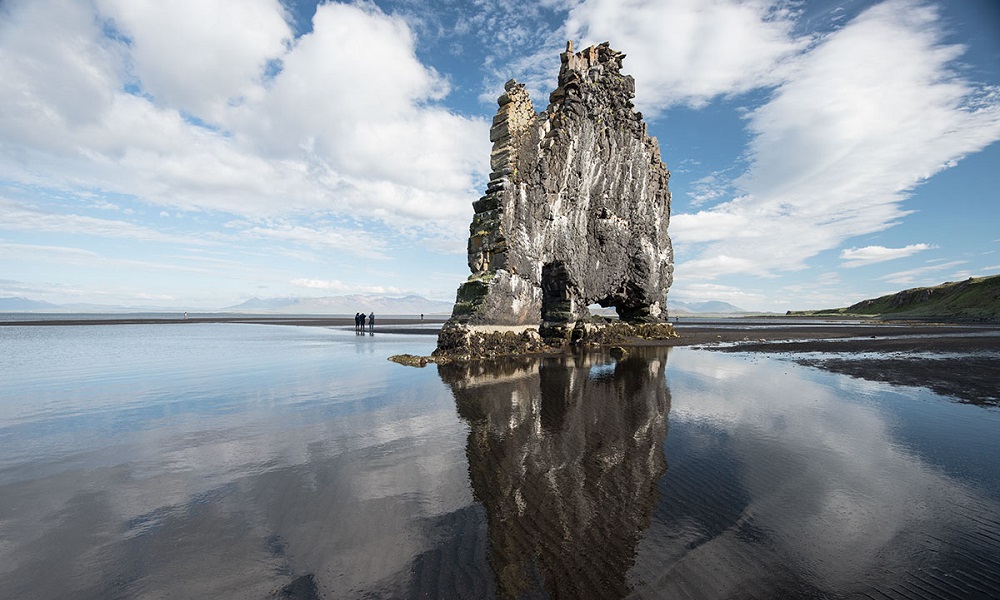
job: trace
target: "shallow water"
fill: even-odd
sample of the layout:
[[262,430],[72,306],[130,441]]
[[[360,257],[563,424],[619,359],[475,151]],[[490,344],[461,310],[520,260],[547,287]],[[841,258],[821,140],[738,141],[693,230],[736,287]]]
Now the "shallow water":
[[340,330],[243,324],[182,324],[0,328],[0,597],[66,598],[238,597],[242,598],[551,597],[661,598],[870,597],[909,598],[998,597],[1000,578],[1000,410],[959,404],[927,391],[856,380],[764,356],[725,354],[687,349],[644,349],[617,363],[602,354],[563,359],[507,361],[489,366],[408,369],[385,360],[391,354],[428,352],[433,336],[358,335]]

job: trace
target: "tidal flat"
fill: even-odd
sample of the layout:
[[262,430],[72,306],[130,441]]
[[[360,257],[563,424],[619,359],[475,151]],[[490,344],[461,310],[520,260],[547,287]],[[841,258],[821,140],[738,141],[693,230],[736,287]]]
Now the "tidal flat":
[[[848,375],[812,361],[978,359],[997,369],[997,350],[988,329],[915,331],[907,346],[930,338],[976,339],[972,348],[959,340],[912,356],[895,347],[904,330],[827,332],[816,341],[791,321],[738,325],[680,323],[686,346],[633,347],[619,360],[601,352],[408,369],[385,360],[393,354],[428,354],[434,345],[433,329],[396,323],[398,333],[359,335],[337,323],[301,323],[206,322],[27,325],[0,328],[0,597],[11,598],[554,598],[997,598],[1000,585],[1000,408],[918,382]],[[852,346],[814,346],[835,339]]]

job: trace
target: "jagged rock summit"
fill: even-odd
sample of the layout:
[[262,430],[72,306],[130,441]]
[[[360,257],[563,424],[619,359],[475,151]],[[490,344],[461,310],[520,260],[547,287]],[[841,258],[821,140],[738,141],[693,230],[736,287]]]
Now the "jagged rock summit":
[[673,254],[668,231],[670,207],[669,172],[661,159],[657,140],[649,135],[641,114],[634,110],[635,79],[621,73],[623,55],[605,43],[574,53],[571,41],[562,55],[557,89],[550,94],[548,108],[537,114],[524,86],[511,79],[505,86],[491,130],[491,177],[484,196],[475,202],[468,246],[468,262],[472,273],[459,289],[451,318],[442,330],[435,353],[476,355],[535,349],[544,339],[551,342],[599,338],[602,326],[589,316],[588,305],[615,306],[621,322],[614,325],[642,326],[646,336],[659,337],[674,334],[665,320],[666,294],[672,282]]

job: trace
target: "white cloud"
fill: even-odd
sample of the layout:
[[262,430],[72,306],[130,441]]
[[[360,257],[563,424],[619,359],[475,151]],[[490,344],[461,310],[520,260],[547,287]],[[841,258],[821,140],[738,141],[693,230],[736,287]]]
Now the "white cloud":
[[736,199],[694,214],[674,216],[671,230],[682,253],[695,257],[678,268],[706,279],[738,272],[768,273],[805,268],[805,260],[850,238],[890,228],[909,212],[900,206],[917,184],[1000,138],[1000,95],[993,90],[977,88],[954,73],[962,48],[944,44],[935,10],[907,0],[895,0],[872,7],[796,60],[770,100],[747,116],[753,137],[748,153],[751,168],[734,183],[748,193]]
[[906,257],[933,247],[927,244],[919,243],[899,248],[889,248],[881,246],[868,246],[860,248],[843,249],[839,257],[846,262],[842,263],[844,267],[857,267]]
[[416,59],[413,36],[402,19],[348,5],[328,4],[317,8],[312,33],[300,39],[284,60],[284,68],[260,98],[237,109],[235,120],[253,143],[266,156],[299,156],[325,186],[335,188],[329,203],[383,217],[399,215],[415,219],[465,219],[478,182],[475,176],[486,178],[489,149],[486,120],[465,118],[432,105],[449,91],[445,80]]
[[[696,213],[688,213],[676,214],[671,217],[670,231],[675,243],[691,244],[743,237],[755,237],[756,233],[752,229],[752,220],[744,211],[704,210]],[[729,206],[739,205],[740,199],[729,202]]]
[[103,210],[117,211],[121,210],[121,207],[113,203],[109,202],[105,200],[99,200],[90,206],[93,208]]
[[292,36],[282,5],[276,0],[178,0],[163,2],[152,0],[96,0],[99,13],[111,18],[118,30],[130,39],[129,56],[136,77],[145,91],[154,97],[158,106],[175,108],[197,115],[210,122],[222,121],[227,103],[237,101],[258,83],[268,61],[280,57]]
[[208,245],[213,243],[202,238],[174,235],[161,232],[151,228],[124,221],[96,218],[73,214],[61,214],[35,208],[26,207],[12,201],[0,197],[0,229],[6,230],[81,235],[109,238],[127,239],[148,242],[163,242],[196,246]]
[[0,250],[6,260],[43,260],[55,262],[79,264],[85,262],[91,262],[100,256],[95,252],[83,249],[60,246],[33,244],[10,243],[0,241]]
[[[713,173],[692,182],[692,191],[688,193],[692,205],[697,206],[717,200],[731,193],[731,182],[721,176],[721,173]],[[672,169],[676,173],[678,169]]]
[[778,83],[785,62],[809,43],[809,39],[793,35],[794,14],[783,0],[569,0],[551,3],[554,9],[568,11],[564,25],[556,30],[535,28],[534,22],[540,15],[536,7],[502,2],[485,10],[490,16],[477,16],[470,20],[481,34],[493,37],[498,30],[506,33],[497,42],[499,49],[494,53],[504,59],[514,46],[519,53],[495,69],[492,53],[485,66],[490,73],[479,100],[492,103],[502,90],[502,83],[512,76],[526,85],[538,111],[545,108],[559,68],[557,54],[563,51],[567,40],[573,40],[576,50],[609,40],[614,48],[626,52],[625,71],[637,79],[636,104],[646,114],[653,117],[672,105],[702,106],[714,98]]
[[302,278],[290,280],[291,285],[311,289],[334,290],[343,292],[350,288],[348,285],[339,280],[325,280]]
[[[311,33],[291,44],[282,6],[275,0],[193,2],[188,4],[99,0],[95,5],[56,0],[49,2],[12,2],[0,16],[0,105],[0,179],[72,191],[91,190],[123,194],[165,210],[222,212],[252,218],[295,218],[329,214],[361,215],[400,228],[463,229],[488,169],[488,122],[451,113],[436,103],[450,91],[446,80],[416,58],[413,36],[405,22],[370,5],[325,4],[318,7]],[[283,66],[273,77],[264,77],[268,62]],[[105,34],[108,20],[127,40]],[[142,93],[127,93],[136,84]]]
[[923,267],[895,272],[879,278],[890,283],[906,285],[918,283],[933,284],[941,283],[940,281],[932,280],[931,274],[950,269],[959,265],[966,264],[966,260],[959,260],[942,263],[933,264]]
[[59,246],[9,243],[0,242],[0,252],[6,260],[17,260],[49,263],[78,268],[82,271],[96,267],[112,269],[135,269],[142,272],[179,272],[189,274],[216,274],[216,270],[196,266],[180,265],[174,263],[140,260],[117,256],[106,256],[99,253],[83,249]]
[[613,47],[630,53],[626,61],[627,71],[635,76],[637,83],[637,105],[651,113],[678,103],[700,106],[718,96],[743,92],[780,82],[788,59],[807,45],[809,39],[796,37],[793,31],[795,14],[787,8],[787,2],[762,0],[745,1],[729,0],[587,0],[571,10],[566,26],[567,38],[579,40],[580,47],[611,40]]
[[87,4],[70,0],[43,2],[10,0],[0,13],[0,99],[3,109],[0,113],[0,143],[5,147],[14,140],[35,149],[68,148],[61,138],[55,135],[101,121],[105,118],[123,76],[124,63],[113,44],[106,43]]
[[337,280],[328,280],[318,279],[300,278],[289,281],[292,286],[316,290],[323,290],[328,292],[349,293],[390,294],[400,294],[407,292],[401,288],[390,286],[376,286],[368,285],[350,284]]
[[386,240],[359,229],[327,228],[308,227],[286,223],[277,223],[272,225],[258,225],[230,224],[231,227],[241,228],[240,237],[254,239],[267,239],[293,243],[313,248],[326,249],[368,258],[385,259],[388,244]]

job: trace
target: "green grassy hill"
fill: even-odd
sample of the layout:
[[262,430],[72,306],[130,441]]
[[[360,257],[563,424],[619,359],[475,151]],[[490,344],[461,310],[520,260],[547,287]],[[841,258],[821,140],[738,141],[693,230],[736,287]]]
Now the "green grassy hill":
[[803,316],[875,316],[892,318],[981,320],[1000,321],[1000,275],[972,278],[959,282],[949,282],[931,287],[909,289],[893,294],[863,301],[845,308],[810,311],[789,311],[788,315]]

